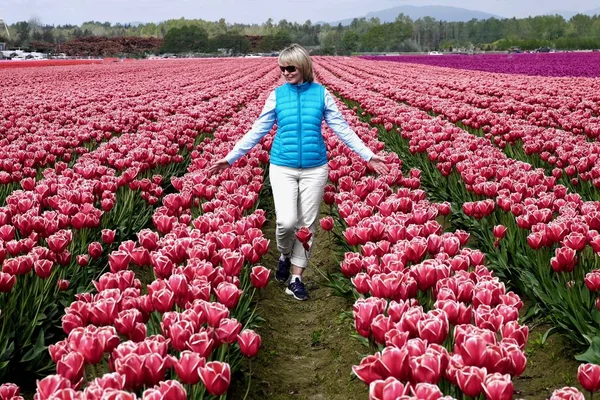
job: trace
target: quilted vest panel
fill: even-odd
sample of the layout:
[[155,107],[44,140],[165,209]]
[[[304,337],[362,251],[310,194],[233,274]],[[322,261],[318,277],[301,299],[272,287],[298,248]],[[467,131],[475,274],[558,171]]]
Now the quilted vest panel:
[[275,165],[296,168],[309,168],[321,166],[327,163],[326,147],[321,131],[324,107],[324,89],[322,85],[313,82],[299,85],[284,84],[276,89],[276,102],[277,130],[271,150],[270,161]]

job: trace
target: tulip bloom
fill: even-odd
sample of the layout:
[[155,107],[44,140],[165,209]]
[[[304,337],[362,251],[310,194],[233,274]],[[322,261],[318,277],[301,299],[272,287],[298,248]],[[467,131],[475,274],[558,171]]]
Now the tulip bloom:
[[326,216],[328,217],[325,217],[320,220],[320,224],[321,228],[325,231],[329,231],[333,229],[334,223],[333,218],[330,216]]
[[268,285],[270,274],[270,270],[262,266],[254,266],[250,275],[250,279],[252,284],[255,288],[260,289],[264,288]]
[[585,390],[592,393],[596,392],[600,390],[600,366],[598,365],[587,363],[589,364],[581,364],[578,369],[577,377],[579,382]]
[[204,367],[200,367],[200,377],[206,388],[209,393],[216,396],[220,396],[226,392],[229,386],[231,378],[231,373],[229,364],[216,361],[208,362]]
[[254,331],[250,329],[246,329],[238,334],[237,338],[238,344],[240,348],[240,352],[245,356],[250,358],[255,357],[258,353],[259,349],[261,345],[261,336]]
[[485,392],[487,399],[492,400],[511,400],[513,397],[513,390],[514,392],[513,384],[511,378],[508,374],[504,375],[497,373],[487,375],[483,383],[483,391]]
[[61,358],[57,363],[57,373],[62,376],[68,379],[73,385],[77,385],[83,377],[84,369],[84,357],[77,352],[73,351],[61,357]]

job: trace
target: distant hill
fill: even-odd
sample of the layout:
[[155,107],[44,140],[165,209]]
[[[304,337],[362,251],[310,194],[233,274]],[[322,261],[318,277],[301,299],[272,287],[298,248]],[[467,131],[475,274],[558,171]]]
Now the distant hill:
[[[440,20],[452,22],[465,22],[474,19],[486,19],[494,17],[500,19],[505,18],[500,16],[484,12],[455,7],[445,6],[416,6],[406,5],[369,13],[361,16],[356,16],[357,19],[363,17],[367,19],[378,17],[382,23],[394,21],[398,14],[402,13],[414,20],[428,16]],[[337,25],[340,23],[344,26],[350,25],[353,18],[329,22],[330,25]],[[323,24],[322,20],[316,24]]]
[[562,16],[567,20],[568,20],[575,15],[580,13],[583,14],[591,16],[596,15],[600,15],[600,7],[582,12],[563,10],[554,10],[547,13],[547,15],[552,15],[557,14]]

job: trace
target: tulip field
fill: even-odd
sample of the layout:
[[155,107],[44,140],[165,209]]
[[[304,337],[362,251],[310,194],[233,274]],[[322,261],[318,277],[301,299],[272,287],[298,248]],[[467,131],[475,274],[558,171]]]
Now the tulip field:
[[[0,69],[0,382],[18,382],[36,399],[192,399],[234,398],[227,393],[250,361],[274,350],[260,345],[267,315],[257,315],[258,291],[277,282],[269,282],[274,265],[264,263],[272,239],[264,231],[272,215],[267,165],[275,128],[246,156],[216,176],[207,172],[251,128],[271,90],[283,83],[275,58],[142,61]],[[543,60],[532,76],[418,63],[315,56],[315,79],[335,95],[340,112],[369,148],[386,158],[389,172],[378,176],[324,125],[330,181],[326,187],[320,227],[334,242],[337,273],[330,279],[352,299],[353,336],[365,345],[344,376],[354,376],[369,388],[365,399],[520,399],[514,383],[528,368],[529,322],[543,320],[579,354],[578,388],[557,383],[546,396],[552,399],[584,399],[583,393],[600,391],[600,71],[588,68],[583,78],[544,70]],[[0,385],[0,400],[28,397],[15,383]]]

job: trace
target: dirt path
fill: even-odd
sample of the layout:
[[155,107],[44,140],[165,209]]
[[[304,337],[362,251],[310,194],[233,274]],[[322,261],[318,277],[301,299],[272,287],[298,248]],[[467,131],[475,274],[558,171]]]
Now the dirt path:
[[[328,235],[320,230],[317,234],[310,267],[306,272],[304,280],[311,296],[309,301],[300,302],[285,294],[283,285],[273,281],[260,294],[257,313],[265,320],[257,330],[261,335],[263,343],[260,353],[252,362],[252,381],[247,399],[259,399],[280,400],[287,399],[332,400],[367,399],[368,387],[353,376],[351,367],[359,362],[368,349],[350,336],[354,331],[351,313],[352,302],[333,294],[333,290],[325,286],[326,280],[317,270],[323,273],[335,271],[339,266],[330,249],[331,244]],[[263,265],[275,269],[279,255],[275,245],[273,216],[269,217],[263,232],[271,241],[270,251],[263,259]],[[244,377],[234,380],[235,385],[229,393],[230,399],[243,399],[247,388],[248,362],[243,362]]]

